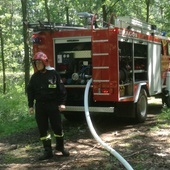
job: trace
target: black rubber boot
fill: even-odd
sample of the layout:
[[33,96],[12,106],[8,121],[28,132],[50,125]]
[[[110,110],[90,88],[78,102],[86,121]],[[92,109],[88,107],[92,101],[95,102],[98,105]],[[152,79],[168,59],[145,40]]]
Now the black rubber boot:
[[53,154],[51,144],[51,140],[43,140],[42,143],[43,141],[44,153],[43,155],[39,157],[39,160],[45,160],[49,159],[53,157]]
[[56,150],[62,152],[63,156],[69,156],[70,155],[69,151],[64,148],[64,141],[63,137],[56,137]]

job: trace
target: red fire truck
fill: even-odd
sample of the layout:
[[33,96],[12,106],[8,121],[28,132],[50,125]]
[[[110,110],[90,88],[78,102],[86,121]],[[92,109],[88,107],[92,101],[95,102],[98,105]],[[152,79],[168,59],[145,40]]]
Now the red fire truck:
[[155,26],[130,17],[110,17],[114,24],[109,21],[104,24],[98,26],[94,25],[92,14],[84,13],[86,19],[92,18],[90,26],[89,21],[84,25],[81,26],[77,25],[59,24],[43,22],[39,22],[34,24],[28,24],[29,28],[33,28],[33,53],[41,51],[47,54],[50,64],[55,67],[60,74],[67,90],[68,97],[67,98],[66,109],[63,113],[67,119],[75,119],[84,113],[84,92],[87,81],[92,78],[91,88],[89,94],[89,111],[99,113],[111,113],[119,116],[132,117],[138,122],[144,122],[147,115],[148,97],[157,97],[162,98],[163,103],[170,107],[170,100],[169,96],[170,86],[169,75],[170,43],[170,39],[160,34]]

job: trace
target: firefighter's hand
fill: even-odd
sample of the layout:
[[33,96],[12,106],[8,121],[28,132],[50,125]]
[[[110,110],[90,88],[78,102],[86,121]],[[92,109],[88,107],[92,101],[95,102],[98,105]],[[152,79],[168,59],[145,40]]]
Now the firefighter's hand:
[[32,107],[29,108],[29,113],[30,115],[34,114],[34,108]]
[[66,107],[64,106],[66,105],[59,105],[59,111],[64,111]]

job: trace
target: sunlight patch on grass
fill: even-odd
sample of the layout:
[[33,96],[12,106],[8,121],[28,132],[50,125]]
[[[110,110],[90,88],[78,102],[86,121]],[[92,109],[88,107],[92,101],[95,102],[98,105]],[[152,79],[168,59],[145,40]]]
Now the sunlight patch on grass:
[[159,115],[158,116],[158,120],[161,121],[165,121],[163,120],[169,121],[170,124],[170,108],[166,108],[166,107],[162,109],[162,113]]

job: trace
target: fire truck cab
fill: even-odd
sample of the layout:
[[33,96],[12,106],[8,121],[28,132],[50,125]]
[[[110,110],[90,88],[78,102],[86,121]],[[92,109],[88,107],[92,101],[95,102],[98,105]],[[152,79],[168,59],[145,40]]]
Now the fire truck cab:
[[118,116],[131,117],[135,118],[136,122],[144,122],[147,116],[148,98],[152,96],[162,98],[163,103],[170,107],[170,100],[169,96],[170,92],[170,82],[169,78],[170,74],[169,70],[170,48],[170,38],[161,35],[157,30],[156,26],[152,25],[130,17],[110,17],[114,20],[114,24],[110,24],[110,20],[101,26],[94,26],[93,15],[84,12],[86,18],[92,18],[91,22],[81,26],[75,25],[48,23],[42,23],[28,24],[29,28],[33,28],[33,54],[39,51],[45,52],[49,59],[50,64],[55,67],[60,74],[67,90],[67,98],[66,109],[63,113],[67,119],[75,119],[84,113],[84,92],[87,81],[92,78],[92,82],[89,94],[89,111],[98,113],[101,112],[114,114]]

